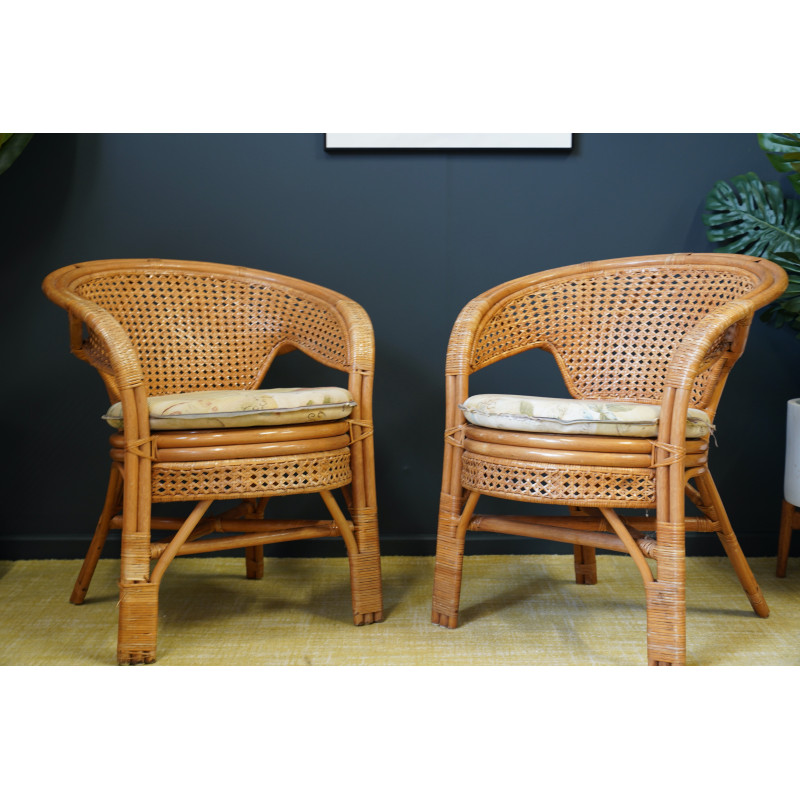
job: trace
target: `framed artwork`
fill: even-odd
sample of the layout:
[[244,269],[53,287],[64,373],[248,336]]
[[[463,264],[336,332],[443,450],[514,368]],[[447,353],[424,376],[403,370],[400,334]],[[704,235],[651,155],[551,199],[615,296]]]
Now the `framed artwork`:
[[330,151],[343,150],[470,150],[476,149],[501,150],[558,149],[570,149],[572,145],[572,133],[325,133],[325,149]]

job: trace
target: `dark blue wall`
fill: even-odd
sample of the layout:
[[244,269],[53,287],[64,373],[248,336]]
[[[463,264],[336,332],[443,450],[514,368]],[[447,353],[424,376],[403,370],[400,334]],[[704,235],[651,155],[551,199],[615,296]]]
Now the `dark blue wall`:
[[[752,134],[578,134],[570,152],[327,153],[322,134],[262,135],[80,135],[36,135],[19,160],[0,179],[0,259],[6,288],[2,321],[7,360],[3,407],[8,450],[0,557],[79,557],[93,529],[105,489],[107,428],[98,418],[107,405],[103,387],[92,370],[68,354],[66,315],[42,296],[39,283],[50,270],[82,260],[123,257],[160,257],[224,262],[290,274],[334,288],[360,302],[372,317],[378,346],[375,406],[379,512],[385,553],[431,553],[435,532],[442,451],[444,360],[450,326],[464,303],[487,288],[522,274],[581,261],[633,255],[710,249],[701,218],[704,197],[715,181],[752,170],[769,179],[776,177]],[[718,416],[718,443],[710,464],[748,554],[774,554],[782,486],[786,400],[800,395],[800,341],[756,321],[746,354],[731,376]],[[475,388],[558,394],[562,387],[550,362],[532,357],[514,369],[487,370]],[[494,536],[494,544],[472,537],[471,552],[560,547]],[[333,545],[311,542],[279,550],[282,554],[339,552]],[[300,365],[290,357],[271,383],[292,381]],[[689,552],[721,552],[715,540],[691,538]]]

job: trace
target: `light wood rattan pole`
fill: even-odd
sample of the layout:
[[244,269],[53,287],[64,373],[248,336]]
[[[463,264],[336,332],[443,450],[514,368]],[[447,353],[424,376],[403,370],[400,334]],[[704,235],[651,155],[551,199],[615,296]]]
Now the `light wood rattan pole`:
[[176,556],[181,546],[210,506],[213,500],[205,500],[198,502],[181,527],[176,533],[169,544],[159,558],[151,573],[150,582],[155,585],[159,584],[164,573],[171,562]]
[[[595,549],[586,545],[573,544],[574,567],[576,583],[580,585],[596,585],[597,581],[597,575],[596,554]],[[586,508],[571,506],[569,510],[570,517],[583,517],[598,513],[596,509],[590,510]]]
[[[256,544],[245,549],[245,556],[246,578],[250,580],[255,580],[263,578],[264,572],[264,548],[263,544]],[[241,505],[244,517],[248,519],[262,521],[266,504],[269,498],[262,498],[261,501],[257,500],[252,500],[244,501]],[[236,509],[230,509],[231,517]]]
[[[479,494],[474,492],[464,496],[460,481],[462,448],[457,445],[451,434],[445,437],[436,549],[432,609],[432,623],[454,629],[457,625],[463,564],[464,536],[458,536],[460,522],[469,518],[474,510]],[[446,378],[446,391],[447,401],[445,423],[445,431],[454,431],[463,421],[463,416],[457,406],[467,397],[468,379],[467,375],[447,373]],[[470,514],[465,513],[469,506]]]
[[[276,531],[260,533],[250,533],[196,541],[186,541],[179,547],[175,556],[214,552],[252,547],[282,542],[324,538],[334,538],[340,536],[338,527],[331,521],[321,521],[314,525],[302,528],[293,528],[284,532]],[[152,547],[154,556],[160,556],[170,544],[162,543]]]
[[356,541],[350,526],[330,491],[322,490],[320,494],[340,534],[345,542],[347,549],[348,555],[357,555],[359,551],[358,545]]
[[747,561],[741,548],[710,472],[706,472],[703,476],[697,476],[696,482],[706,505],[711,506],[714,517],[720,524],[721,528],[717,534],[754,611],[760,617],[765,618],[769,616],[769,607]]
[[779,534],[776,576],[782,578],[786,576],[791,540],[793,529],[795,513],[795,507],[783,498]]
[[[463,567],[463,558],[466,532],[480,495],[476,492],[469,492],[460,517],[450,537],[440,534],[437,540],[434,581],[434,593],[432,619],[434,623],[444,627],[453,628],[457,627]],[[445,507],[448,523],[455,513],[461,502]]]
[[614,531],[625,546],[628,552],[632,557],[643,579],[646,586],[653,582],[653,576],[642,552],[637,545],[631,534],[614,509],[601,507],[599,510]]
[[[593,530],[580,529],[569,526],[569,518],[561,518],[562,522],[556,525],[541,525],[535,521],[538,517],[523,518],[494,515],[474,515],[469,522],[468,531],[489,531],[511,535],[554,541],[596,549],[603,549],[630,555],[629,547],[614,533],[603,533]],[[645,557],[652,558],[652,539],[638,532],[630,537],[637,543],[637,547]]]
[[[358,404],[354,410],[361,425],[352,426],[360,430],[350,447],[353,476],[349,489],[350,511],[354,525],[354,541],[352,546],[347,539],[354,624],[361,625],[381,621],[383,617],[382,579],[381,571],[374,464],[374,434],[372,428],[372,363],[368,368],[352,369],[349,378],[350,390]],[[365,327],[364,334],[372,337],[371,328],[367,332]],[[335,507],[339,508],[333,497],[329,496]]]
[[109,481],[104,505],[94,535],[75,584],[69,601],[74,604],[81,604],[84,600],[97,564],[105,544],[114,512],[121,501],[122,489],[122,478],[115,464],[110,469]]
[[[121,580],[124,584],[148,581],[149,575],[149,532],[142,531],[139,513],[141,500],[140,494],[150,493],[149,484],[143,488],[140,484],[141,472],[139,466],[140,458],[135,451],[139,428],[133,425],[126,430],[125,438],[128,445],[124,458],[123,527],[121,537],[121,555],[120,564]],[[130,417],[135,420],[136,401],[131,390],[123,390],[121,394],[124,407],[131,409]]]
[[670,448],[684,447],[687,400],[688,390],[666,387],[662,401],[662,421],[659,430],[659,441],[665,441],[669,448],[656,448],[656,462],[667,464],[656,468],[657,482],[661,475],[667,490],[658,495],[656,534],[657,538],[657,581],[646,585],[648,660],[652,665],[684,665],[686,657],[685,634],[685,479],[685,457],[676,456]]

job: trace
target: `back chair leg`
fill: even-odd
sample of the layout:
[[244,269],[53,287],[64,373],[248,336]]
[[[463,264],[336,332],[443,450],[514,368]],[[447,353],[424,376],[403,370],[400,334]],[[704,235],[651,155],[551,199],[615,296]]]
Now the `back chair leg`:
[[786,576],[787,566],[793,529],[795,522],[796,513],[794,505],[783,499],[779,534],[777,564],[776,575],[781,578]]
[[264,550],[263,545],[256,545],[245,548],[246,568],[246,577],[249,579],[259,579],[263,578],[264,570]]
[[121,502],[122,492],[122,478],[116,466],[112,463],[104,506],[87,553],[70,597],[70,602],[74,604],[81,604],[84,600],[103,549],[109,532],[111,519]]
[[720,524],[721,530],[717,532],[719,538],[754,611],[760,617],[765,618],[769,616],[769,608],[738,542],[720,497],[710,473],[706,472],[696,478],[696,484],[705,505],[709,506],[711,510],[704,513],[713,515],[712,519]]
[[574,545],[574,564],[576,583],[584,585],[595,585],[597,581],[596,553],[595,548],[582,545]]
[[[596,553],[595,548],[589,546],[577,544],[573,546],[574,554],[574,564],[576,583],[583,585],[595,585],[597,581]],[[569,511],[570,515],[575,516],[594,516],[599,514],[595,509],[570,506]]]
[[[246,577],[249,579],[259,579],[263,578],[264,570],[264,549],[263,545],[255,545],[245,549],[246,569]],[[260,520],[264,518],[264,514],[269,498],[265,497],[254,500],[249,500],[245,502],[249,512],[244,515],[246,519],[251,519]]]

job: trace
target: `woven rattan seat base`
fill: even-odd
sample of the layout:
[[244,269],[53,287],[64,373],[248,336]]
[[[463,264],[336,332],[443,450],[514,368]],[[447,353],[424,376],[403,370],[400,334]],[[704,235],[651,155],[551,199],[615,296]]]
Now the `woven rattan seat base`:
[[352,477],[350,467],[350,450],[346,447],[332,452],[312,453],[300,458],[278,457],[207,462],[173,463],[154,463],[152,473],[153,501],[224,499],[234,494],[240,498],[301,494],[322,489],[332,490],[349,484]]
[[470,453],[463,453],[461,483],[464,488],[495,497],[563,505],[645,508],[655,507],[655,471],[650,469],[617,469],[606,467],[561,466],[552,464],[477,456]]
[[[655,486],[656,470],[652,467],[655,439],[602,436],[528,433],[485,428],[466,424],[464,431],[461,482],[463,488],[496,497],[549,504],[618,508],[654,508],[656,504]],[[686,466],[694,474],[707,461],[707,440],[686,440]]]

